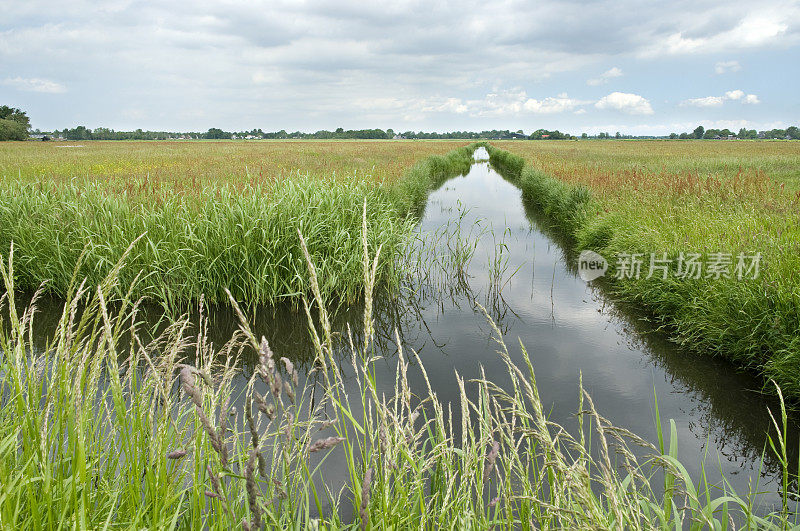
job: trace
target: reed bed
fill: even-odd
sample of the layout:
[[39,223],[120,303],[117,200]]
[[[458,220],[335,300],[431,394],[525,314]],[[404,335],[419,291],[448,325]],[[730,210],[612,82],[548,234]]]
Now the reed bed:
[[[753,512],[754,492],[739,495],[726,485],[709,485],[701,478],[690,478],[679,460],[675,424],[663,429],[656,410],[659,441],[653,444],[606,421],[577,381],[578,428],[572,432],[549,421],[537,389],[533,364],[522,346],[524,366],[514,365],[497,329],[498,361],[507,366],[511,383],[504,388],[484,378],[469,382],[457,377],[461,403],[441,404],[432,388],[420,395],[412,393],[407,374],[414,354],[399,347],[395,382],[376,382],[371,301],[381,252],[369,250],[366,208],[362,216],[362,276],[367,295],[363,319],[345,339],[332,336],[318,270],[301,236],[312,294],[303,301],[316,354],[315,368],[305,374],[253,335],[241,311],[241,329],[222,347],[208,344],[204,325],[190,331],[187,319],[178,319],[153,342],[144,342],[137,326],[138,303],[127,295],[117,296],[118,278],[130,249],[96,288],[82,282],[70,291],[55,339],[44,351],[33,348],[31,331],[36,325],[36,302],[17,310],[13,297],[3,297],[5,321],[0,328],[0,527],[25,529],[56,528],[299,528],[598,529],[734,528],[744,526],[783,530],[799,523],[788,504],[794,470],[785,455],[786,411],[776,412],[777,436],[770,440],[784,467],[784,505],[758,515]],[[250,351],[259,356],[243,399],[232,395],[231,381],[237,357]],[[325,463],[334,453],[347,464],[348,476],[340,491],[325,487]],[[14,293],[13,250],[0,264],[7,293]],[[351,364],[361,393],[347,395],[342,364]],[[645,446],[650,457],[637,461],[631,445]],[[335,354],[343,342],[350,361]]]
[[[378,278],[391,288],[397,286],[400,277],[395,261],[413,232],[414,221],[432,187],[447,178],[467,170],[474,146],[455,148],[445,155],[430,155],[404,171],[402,178],[394,184],[362,177],[320,178],[303,174],[270,182],[238,182],[234,176],[205,185],[201,174],[198,187],[189,195],[160,181],[140,181],[141,189],[117,190],[113,180],[91,179],[58,184],[14,179],[4,182],[0,205],[0,247],[14,243],[17,253],[17,287],[32,291],[45,281],[47,290],[65,296],[75,273],[93,285],[105,278],[124,250],[135,240],[128,262],[119,274],[122,286],[136,285],[134,296],[147,296],[174,308],[203,296],[210,302],[226,301],[225,289],[229,289],[236,300],[253,304],[289,301],[296,305],[309,288],[296,230],[304,231],[312,259],[319,265],[324,295],[349,303],[364,294],[359,274],[361,206],[369,202],[369,249],[384,248],[383,258],[378,265]],[[379,143],[336,143],[370,151],[374,145],[379,157],[394,151]]]
[[[575,250],[590,249],[606,257],[613,271],[620,255],[641,253],[645,261],[640,278],[606,278],[609,293],[635,303],[676,342],[695,352],[725,357],[744,369],[753,371],[777,382],[793,402],[800,398],[800,336],[796,333],[800,328],[800,230],[797,193],[763,174],[707,175],[703,177],[661,173],[656,175],[616,169],[614,184],[598,188],[592,168],[569,179],[540,171],[542,164],[491,146],[492,162],[522,189],[524,199],[544,212],[545,218],[567,236]],[[759,277],[675,278],[675,264],[681,253],[699,253],[704,259],[717,252],[732,255],[761,253]],[[647,279],[650,253],[673,260],[668,278],[658,274]],[[777,149],[766,143],[764,149],[794,150],[794,143],[779,143]],[[647,151],[648,144],[629,143]],[[761,145],[744,142],[744,147]]]

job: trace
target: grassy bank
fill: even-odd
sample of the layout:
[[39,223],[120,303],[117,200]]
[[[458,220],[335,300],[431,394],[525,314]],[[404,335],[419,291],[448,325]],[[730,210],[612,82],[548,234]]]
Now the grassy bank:
[[[579,429],[571,433],[547,420],[529,357],[522,368],[514,365],[497,329],[498,361],[507,365],[511,384],[503,389],[488,381],[460,381],[460,404],[441,404],[433,390],[422,396],[412,395],[406,375],[411,354],[400,347],[394,383],[375,381],[372,318],[368,295],[362,323],[353,327],[362,340],[346,349],[345,359],[337,358],[315,269],[309,266],[309,279],[322,324],[314,329],[316,369],[307,376],[253,335],[243,317],[240,332],[216,349],[205,340],[204,327],[190,331],[186,320],[178,320],[154,342],[138,343],[137,305],[114,296],[118,266],[95,288],[78,289],[66,300],[58,334],[45,352],[31,347],[36,307],[15,308],[13,298],[4,298],[0,330],[0,527],[21,529],[88,528],[312,528],[589,529],[731,528],[733,521],[739,526],[782,529],[798,522],[785,505],[766,516],[753,515],[751,496],[689,477],[678,458],[676,425],[659,426],[659,441],[654,445],[608,423],[576,381]],[[231,384],[237,355],[259,355],[244,397],[234,396]],[[325,460],[342,460],[348,472],[341,490],[324,488]],[[361,249],[362,280],[369,295],[374,287],[376,259]],[[347,396],[340,366],[348,357],[362,393]],[[784,458],[784,500],[789,492],[790,467],[781,439],[774,440],[776,452]],[[14,293],[12,260],[3,258],[0,267],[7,291]],[[629,445],[645,445],[651,457],[638,462]],[[461,425],[454,426],[451,407],[459,408]]]
[[[149,296],[173,306],[203,296],[210,301],[226,301],[225,289],[229,289],[236,300],[252,303],[275,303],[285,299],[296,301],[309,290],[297,234],[299,229],[306,235],[309,251],[325,280],[321,288],[326,297],[349,301],[363,294],[360,271],[361,208],[368,203],[369,249],[384,248],[377,278],[391,286],[399,280],[395,262],[413,228],[413,219],[432,187],[445,178],[464,172],[470,163],[472,147],[451,148],[446,155],[431,155],[405,170],[400,179],[376,179],[355,174],[323,177],[308,175],[250,181],[233,176],[207,181],[202,171],[190,193],[162,178],[148,181],[146,177],[129,182],[126,189],[117,179],[92,175],[62,182],[57,178],[36,180],[28,176],[4,179],[0,199],[0,247],[8,248],[13,241],[17,258],[16,283],[19,289],[34,290],[45,281],[47,289],[64,296],[73,278],[86,278],[91,286],[105,277],[128,246],[135,241],[131,254],[119,276],[121,286],[136,285],[134,296]],[[380,157],[389,152],[384,144],[374,143]]]
[[[565,176],[558,178],[537,167],[558,167],[554,162],[535,161],[533,152],[518,147],[529,159],[491,146],[492,162],[522,189],[525,200],[539,207],[551,222],[568,235],[576,250],[589,249],[600,253],[610,262],[612,277],[620,257],[639,253],[643,260],[641,276],[610,279],[608,289],[616,296],[636,303],[679,344],[704,355],[721,355],[740,367],[757,372],[779,383],[787,395],[800,399],[800,335],[800,225],[797,221],[798,194],[785,185],[794,179],[786,172],[784,184],[768,177],[752,158],[749,170],[745,158],[740,157],[738,174],[725,165],[712,174],[670,172],[665,161],[660,171],[611,165],[587,167],[583,178],[571,158],[561,166]],[[705,270],[699,278],[677,278],[677,264],[680,254],[698,253],[707,263],[716,252],[731,255],[731,278],[707,276]],[[739,253],[749,256],[761,253],[759,276],[745,275],[740,280],[734,273]],[[648,278],[651,252],[670,261],[667,279],[659,269]],[[792,156],[793,145],[787,154],[764,167],[778,167]]]

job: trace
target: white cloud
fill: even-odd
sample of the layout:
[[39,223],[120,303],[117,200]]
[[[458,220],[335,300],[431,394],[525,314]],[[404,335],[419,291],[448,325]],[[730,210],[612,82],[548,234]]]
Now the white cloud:
[[788,26],[780,15],[771,14],[762,16],[752,16],[743,20],[731,33],[730,37],[741,40],[745,45],[751,46],[760,45],[771,40],[775,37],[783,33],[787,30]]
[[[762,12],[750,13],[745,16],[732,28],[715,33],[706,31],[700,36],[690,36],[699,33],[695,28],[688,27],[687,30],[694,29],[696,31],[678,31],[670,34],[641,51],[640,55],[649,56],[703,53],[711,53],[734,49],[743,49],[764,46],[776,42],[778,38],[788,33],[790,21],[796,16],[798,11],[795,6],[789,6],[785,9]],[[698,25],[711,22],[710,20],[699,20]]]
[[719,107],[723,105],[725,101],[736,101],[740,100],[746,104],[756,104],[760,102],[757,96],[752,94],[747,94],[743,91],[736,88],[735,90],[727,91],[724,96],[711,96],[687,99],[680,103],[680,106],[709,107]]
[[681,106],[709,107],[718,107],[723,105],[724,101],[723,97],[709,96],[708,97],[696,98],[689,99],[681,102]]
[[66,87],[62,84],[50,80],[39,78],[29,78],[15,77],[13,78],[7,78],[2,81],[2,84],[13,87],[19,90],[32,92],[49,93],[53,94],[66,92]]
[[738,61],[734,60],[729,61],[720,61],[715,64],[715,74],[724,74],[730,72],[736,72],[742,69]]
[[604,72],[597,77],[587,80],[587,85],[593,86],[597,86],[602,85],[607,83],[610,79],[622,76],[623,74],[622,70],[617,67],[612,67],[612,68]]
[[602,110],[614,110],[628,114],[637,115],[649,115],[654,113],[649,100],[637,94],[617,92],[613,92],[602,98],[595,104],[595,107]]
[[444,102],[424,110],[431,110],[435,112],[449,112],[458,114],[462,114],[468,112],[469,108],[460,98],[446,98]]
[[581,106],[591,104],[591,101],[581,100],[570,98],[567,93],[560,93],[554,97],[546,97],[542,99],[529,98],[525,90],[517,88],[509,90],[500,90],[488,94],[481,100],[470,100],[463,103],[468,107],[470,116],[481,117],[521,115],[525,113],[538,114],[554,114],[572,111]]
[[554,97],[546,97],[542,99],[530,98],[525,90],[516,88],[508,90],[497,90],[488,94],[482,99],[464,100],[456,97],[408,98],[382,97],[357,99],[355,103],[359,109],[366,111],[389,112],[404,110],[411,116],[421,119],[431,113],[447,113],[477,117],[499,117],[518,116],[528,114],[555,114],[573,111],[577,113],[585,112],[581,107],[593,102],[571,98],[567,93],[560,93]]
[[588,103],[580,100],[569,98],[565,92],[554,98],[548,97],[542,100],[528,99],[523,106],[524,110],[537,114],[550,114],[570,111],[581,105]]

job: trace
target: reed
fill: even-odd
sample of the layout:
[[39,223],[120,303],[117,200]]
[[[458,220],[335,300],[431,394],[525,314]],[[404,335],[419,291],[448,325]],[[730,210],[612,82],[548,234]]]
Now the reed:
[[467,169],[474,146],[454,149],[444,156],[433,155],[410,167],[396,184],[347,178],[328,180],[301,175],[268,183],[208,184],[188,194],[160,186],[150,192],[118,192],[101,180],[67,183],[52,188],[39,182],[13,181],[4,183],[0,204],[0,246],[7,249],[13,241],[17,253],[16,286],[32,291],[47,281],[45,289],[65,296],[75,271],[91,285],[99,284],[133,240],[137,242],[119,275],[120,284],[128,287],[141,272],[133,296],[148,296],[173,309],[204,296],[208,302],[225,302],[227,288],[237,301],[274,304],[287,300],[296,305],[309,288],[297,230],[304,233],[311,258],[318,264],[323,295],[350,303],[364,294],[361,279],[361,207],[365,201],[370,205],[367,220],[369,249],[385,249],[377,268],[379,281],[395,289],[400,277],[395,258],[401,254],[413,231],[415,220],[431,190],[440,182]]

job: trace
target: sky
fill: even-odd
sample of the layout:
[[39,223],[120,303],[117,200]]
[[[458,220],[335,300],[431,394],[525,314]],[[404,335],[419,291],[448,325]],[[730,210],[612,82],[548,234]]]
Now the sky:
[[35,129],[50,130],[80,125],[128,130],[204,131],[213,126],[227,130],[304,131],[371,128],[436,131],[504,129],[516,130],[557,129],[575,134],[604,132],[643,135],[690,131],[696,127],[766,129],[800,124],[800,1],[570,1],[566,0],[437,2],[433,1],[280,1],[83,1],[0,0],[0,103],[26,110]]

